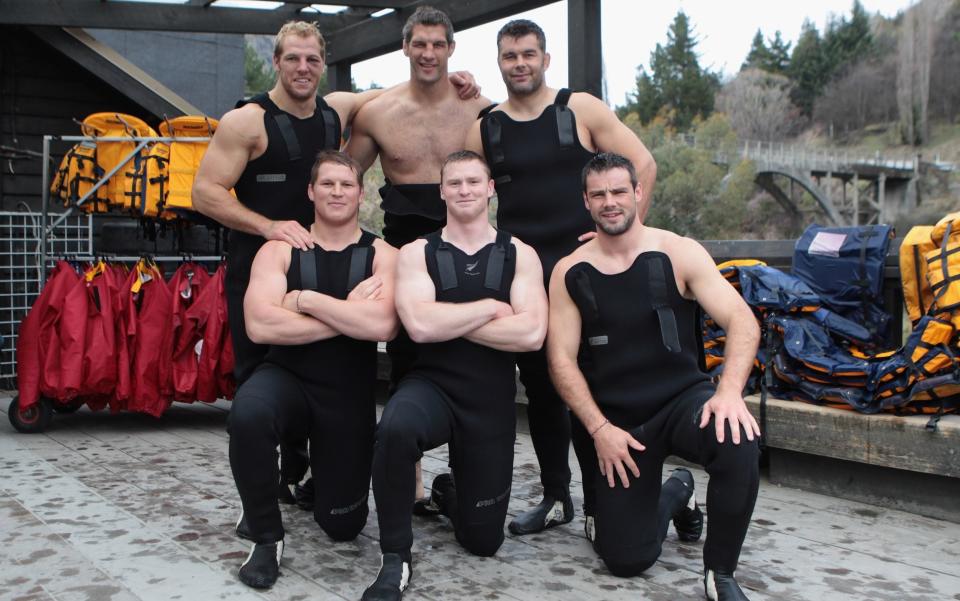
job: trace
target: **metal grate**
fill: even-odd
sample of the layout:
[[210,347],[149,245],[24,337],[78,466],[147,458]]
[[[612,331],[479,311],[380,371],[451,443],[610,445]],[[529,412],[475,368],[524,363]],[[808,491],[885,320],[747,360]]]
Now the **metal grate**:
[[[43,272],[40,263],[41,217],[40,213],[22,212],[0,212],[0,334],[4,338],[0,351],[0,388],[15,389],[17,369],[16,342],[20,323],[40,292]],[[75,214],[70,216],[53,228],[48,237],[47,270],[53,265],[57,258],[67,255],[93,255],[92,217],[87,214]]]

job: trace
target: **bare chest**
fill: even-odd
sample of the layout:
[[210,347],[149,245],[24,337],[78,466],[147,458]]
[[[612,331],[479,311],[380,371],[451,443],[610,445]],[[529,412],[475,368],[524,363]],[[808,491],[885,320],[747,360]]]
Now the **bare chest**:
[[466,136],[477,115],[472,104],[458,101],[457,103],[428,109],[414,109],[402,106],[393,107],[383,115],[376,137],[380,152],[380,159],[386,176],[396,183],[430,183],[439,181],[440,167],[449,154],[463,149]]

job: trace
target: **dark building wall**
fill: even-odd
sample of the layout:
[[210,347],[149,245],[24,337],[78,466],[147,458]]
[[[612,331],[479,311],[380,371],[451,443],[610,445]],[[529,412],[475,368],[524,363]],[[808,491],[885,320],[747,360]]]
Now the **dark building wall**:
[[88,29],[88,33],[109,46],[209,116],[219,118],[244,95],[244,36],[237,34],[212,34]]
[[[94,112],[113,111],[135,115],[156,127],[159,119],[125,97],[121,92],[106,85],[75,62],[52,48],[28,31],[14,26],[0,26],[0,146],[15,150],[41,153],[43,135],[80,135],[80,129],[75,122]],[[40,210],[42,159],[38,156],[16,159],[0,158],[0,211],[16,210],[19,203],[24,202],[33,210]],[[51,166],[51,174],[70,144],[55,141],[51,148],[54,162]],[[0,148],[0,157],[11,153]]]

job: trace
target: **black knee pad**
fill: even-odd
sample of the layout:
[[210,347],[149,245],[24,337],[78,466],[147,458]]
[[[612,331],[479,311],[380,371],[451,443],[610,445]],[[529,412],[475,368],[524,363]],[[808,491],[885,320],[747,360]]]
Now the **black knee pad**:
[[338,515],[332,515],[328,513],[320,514],[315,512],[314,516],[315,520],[321,528],[329,537],[335,541],[341,542],[352,541],[357,537],[364,527],[366,523],[369,511],[368,507],[365,503],[362,507],[348,514]]
[[483,525],[477,525],[467,528],[462,528],[457,531],[456,537],[461,546],[473,555],[484,557],[489,557],[494,555],[500,548],[504,540],[503,528],[502,524],[496,525],[487,524]]

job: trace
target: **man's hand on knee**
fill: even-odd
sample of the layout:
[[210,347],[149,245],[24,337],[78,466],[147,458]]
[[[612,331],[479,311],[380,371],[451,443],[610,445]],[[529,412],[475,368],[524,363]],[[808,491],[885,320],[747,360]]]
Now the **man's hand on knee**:
[[593,434],[601,474],[605,476],[611,489],[617,484],[615,474],[619,474],[620,479],[625,489],[629,487],[628,469],[635,477],[639,477],[639,470],[630,453],[631,448],[642,452],[646,448],[628,432],[606,421]]
[[760,437],[760,430],[759,426],[747,407],[740,394],[722,393],[719,389],[703,406],[699,427],[703,429],[708,425],[712,415],[715,421],[714,425],[718,443],[723,443],[725,438],[725,424],[729,421],[732,441],[735,445],[740,443],[740,429],[742,425],[748,441],[753,441],[755,436]]

